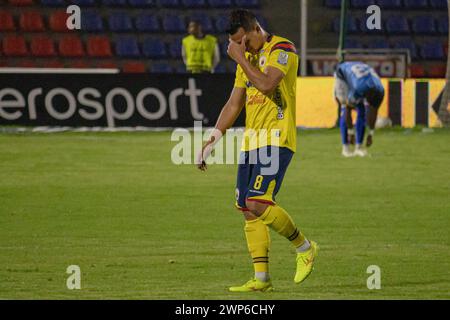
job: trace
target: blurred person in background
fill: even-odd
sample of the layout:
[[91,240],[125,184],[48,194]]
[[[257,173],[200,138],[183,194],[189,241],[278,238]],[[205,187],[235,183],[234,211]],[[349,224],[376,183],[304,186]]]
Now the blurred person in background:
[[197,21],[191,20],[188,25],[188,34],[182,41],[182,57],[187,69],[188,73],[213,73],[215,68],[220,61],[220,53],[217,38],[211,35],[205,34],[203,32],[201,24]]

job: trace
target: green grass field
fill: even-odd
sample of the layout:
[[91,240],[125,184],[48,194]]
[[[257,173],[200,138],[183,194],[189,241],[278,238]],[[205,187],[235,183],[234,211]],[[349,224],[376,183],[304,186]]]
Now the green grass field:
[[[321,248],[315,270],[302,285],[294,285],[295,253],[289,242],[272,232],[271,271],[275,293],[231,294],[226,287],[246,282],[252,275],[251,260],[247,252],[241,214],[234,209],[235,165],[214,165],[205,174],[188,165],[175,166],[170,162],[171,142],[169,133],[110,133],[0,134],[0,298],[11,299],[450,299],[450,130],[440,129],[428,134],[418,130],[391,129],[377,132],[370,158],[341,158],[338,130],[299,131],[298,151],[289,168],[277,200],[293,217],[305,234],[318,242]],[[68,290],[66,268],[70,265],[80,265],[82,290]],[[368,265],[378,265],[381,269],[381,290],[367,290]]]

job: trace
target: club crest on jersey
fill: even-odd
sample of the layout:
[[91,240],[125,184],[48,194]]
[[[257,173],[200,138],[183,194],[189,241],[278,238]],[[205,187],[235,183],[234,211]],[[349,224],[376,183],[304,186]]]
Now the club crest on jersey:
[[280,51],[280,53],[279,53],[277,62],[282,65],[287,65],[289,55],[288,57],[288,54],[284,51]]
[[262,55],[259,60],[259,65],[260,67],[264,67],[266,63],[267,59],[266,56]]

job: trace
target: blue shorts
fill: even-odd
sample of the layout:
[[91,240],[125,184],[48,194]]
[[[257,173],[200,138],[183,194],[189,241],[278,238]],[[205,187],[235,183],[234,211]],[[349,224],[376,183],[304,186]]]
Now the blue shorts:
[[281,186],[285,173],[294,153],[294,152],[285,147],[280,147],[269,146],[249,151],[241,152],[238,166],[236,192],[236,207],[242,211],[249,211],[246,207],[246,201],[256,201],[273,205],[275,204],[275,197]]

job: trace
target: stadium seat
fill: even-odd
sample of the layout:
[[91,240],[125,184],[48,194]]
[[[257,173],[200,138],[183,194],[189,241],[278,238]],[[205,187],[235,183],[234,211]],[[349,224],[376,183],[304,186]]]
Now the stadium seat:
[[407,38],[405,39],[401,39],[394,42],[394,48],[397,49],[407,49],[409,50],[411,59],[414,60],[418,58],[417,48],[415,44],[411,39]]
[[64,63],[59,60],[47,60],[42,63],[42,67],[47,68],[64,68]]
[[229,26],[229,20],[228,16],[224,15],[220,15],[216,17],[215,22],[215,29],[216,29],[218,33],[225,33]]
[[[357,19],[352,16],[348,16],[346,22],[347,32],[350,33],[356,33],[359,31]],[[340,29],[340,17],[337,17],[333,20],[332,25],[332,31],[336,33],[339,33]],[[365,23],[365,18],[363,22]]]
[[259,8],[260,6],[260,1],[258,0],[235,0],[236,7],[237,6],[243,8]]
[[157,4],[156,0],[128,0],[129,5],[132,7],[153,7],[157,5]]
[[180,5],[178,0],[159,0],[160,5],[164,7],[169,7],[173,8],[181,6]]
[[366,9],[369,6],[376,3],[375,2],[374,0],[351,0],[350,3],[350,7],[355,8],[362,8]]
[[109,40],[110,39],[104,36],[93,36],[87,39],[87,52],[88,56],[95,57],[111,57],[112,55],[111,45]]
[[228,50],[228,43],[220,43],[219,46],[220,52],[222,57],[228,57],[227,48]]
[[74,68],[79,69],[88,68],[90,67],[88,63],[86,61],[82,60],[74,60],[69,62],[68,65],[69,68]]
[[123,6],[127,6],[127,0],[102,0],[102,4],[103,6],[112,7]]
[[208,0],[209,5],[214,8],[232,8],[233,5],[231,0]]
[[377,39],[373,41],[370,41],[369,39],[368,48],[375,49],[388,49],[391,47],[386,39]]
[[404,0],[404,5],[405,9],[427,9],[428,7],[428,1],[426,0]]
[[176,39],[169,43],[169,53],[171,58],[177,59],[181,59],[182,55],[181,56],[182,48],[182,39],[180,38],[178,39]]
[[147,70],[147,65],[141,62],[125,62],[122,67],[122,72],[127,73],[145,73]]
[[214,73],[218,74],[222,74],[227,73],[227,69],[225,65],[223,64],[218,64],[214,70]]
[[163,19],[163,28],[165,32],[176,33],[182,33],[186,32],[186,26],[182,18],[178,16],[174,15],[166,15]]
[[19,61],[16,66],[22,68],[33,68],[37,67],[37,65],[35,61],[31,60],[21,60],[23,61]]
[[52,7],[65,6],[67,5],[65,0],[42,0],[40,1],[41,5],[46,6]]
[[345,48],[356,48],[360,49],[365,47],[364,46],[360,41],[353,39],[349,39],[347,38],[345,42]]
[[158,39],[145,39],[142,46],[142,51],[144,56],[153,59],[159,59],[167,57],[167,52],[165,43],[162,40]]
[[77,5],[81,7],[86,6],[92,6],[96,5],[96,1],[94,0],[72,0],[72,4],[73,4]]
[[153,73],[162,73],[164,74],[173,73],[174,70],[173,69],[167,62],[161,62],[159,63],[153,63],[150,68],[150,72]]
[[133,31],[133,26],[132,21],[130,17],[126,12],[118,12],[111,14],[109,17],[109,26],[111,31],[116,32],[128,32]]
[[21,30],[28,32],[40,32],[45,30],[43,18],[39,11],[27,11],[26,12],[22,12],[20,15],[20,19],[19,21]]
[[437,28],[439,33],[443,34],[447,34],[449,30],[449,21],[448,16],[442,16],[437,19]]
[[3,52],[5,56],[27,56],[28,52],[25,40],[22,36],[12,35],[8,36],[3,37]]
[[396,16],[391,16],[386,19],[385,25],[387,32],[394,34],[408,34],[410,31],[408,21],[406,17],[398,15],[394,15]]
[[138,16],[137,16],[135,20],[135,26],[138,31],[145,32],[158,32],[161,30],[160,25],[160,23],[157,16],[148,14],[142,14]]
[[411,65],[410,66],[410,73],[412,78],[424,78],[426,74],[425,71],[425,70],[422,64],[413,64]]
[[67,35],[60,39],[59,44],[59,52],[61,56],[66,57],[79,57],[84,56],[84,50],[83,45],[79,37],[72,35]]
[[117,69],[119,68],[117,64],[113,61],[104,61],[99,63],[94,67],[101,68],[108,68]]
[[13,17],[10,11],[1,10],[0,13],[0,32],[10,31],[14,31],[15,30],[15,26]]
[[100,15],[95,11],[88,10],[88,11],[84,10],[81,16],[81,28],[83,31],[92,32],[99,32],[103,31],[104,27],[103,26],[103,21]]
[[380,8],[381,10],[386,9],[398,9],[403,7],[402,4],[401,0],[377,0],[377,4]]
[[429,0],[430,4],[430,5],[432,8],[441,9],[447,9],[447,0]]
[[444,50],[441,43],[437,41],[432,41],[434,42],[429,42],[423,43],[421,47],[420,48],[420,54],[423,59],[428,60],[443,60],[444,58]]
[[36,36],[31,39],[30,46],[31,53],[33,56],[40,57],[49,57],[56,56],[57,54],[55,48],[54,43],[52,39],[46,36]]
[[445,78],[446,76],[446,65],[444,64],[437,64],[431,66],[428,73],[428,76],[432,78]]
[[432,34],[436,33],[436,29],[435,22],[433,16],[429,15],[420,15],[422,16],[417,16],[412,19],[411,26],[412,31],[417,34]]
[[34,0],[9,0],[9,3],[14,6],[29,6],[34,4],[33,1]]
[[51,31],[58,32],[67,32],[72,31],[67,28],[66,21],[69,16],[65,11],[62,10],[58,11],[52,12],[49,18],[49,26]]
[[175,73],[180,74],[186,74],[188,73],[186,67],[183,63],[179,63],[181,64],[177,64],[177,66],[175,68]]
[[206,0],[181,0],[182,3],[185,8],[190,8],[195,9],[202,8],[206,6]]
[[341,7],[341,0],[325,0],[325,6],[329,8],[337,9]]
[[137,40],[133,37],[129,36],[125,37],[122,37],[117,39],[115,46],[115,50],[117,55],[120,57],[125,57],[136,58],[140,57],[140,52]]
[[360,20],[359,25],[360,30],[364,33],[376,34],[380,34],[384,33],[383,21],[381,24],[381,29],[368,29],[367,26],[367,20],[364,18]]
[[190,16],[190,20],[194,20],[200,23],[202,27],[202,30],[206,33],[213,33],[215,32],[213,24],[209,15],[205,13],[196,13]]

